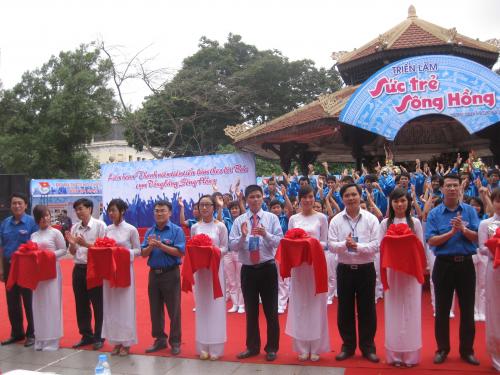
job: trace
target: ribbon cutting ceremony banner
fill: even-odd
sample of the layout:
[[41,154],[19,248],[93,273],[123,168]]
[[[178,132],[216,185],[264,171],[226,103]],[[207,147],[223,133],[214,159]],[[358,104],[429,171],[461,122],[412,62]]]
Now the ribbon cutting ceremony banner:
[[200,196],[214,193],[214,186],[222,193],[229,192],[231,186],[233,191],[235,186],[239,180],[241,189],[256,182],[254,154],[246,153],[232,153],[193,157],[120,163],[101,164],[101,178],[103,189],[103,204],[105,208],[110,200],[114,198],[121,198],[130,206],[125,217],[127,222],[137,227],[148,227],[154,225],[153,210],[155,201],[165,199],[172,203],[173,209],[172,221],[179,224],[179,207],[177,201],[180,196],[184,202],[186,218],[191,218],[193,205],[197,202]]
[[102,208],[102,185],[100,180],[83,180],[49,179],[46,180],[32,179],[30,185],[30,191],[32,208],[38,204],[47,205],[50,209],[53,220],[57,219],[62,210],[66,210],[69,217],[70,217],[74,223],[77,219],[73,209],[73,203],[80,198],[88,198],[94,203],[93,215],[96,219],[100,216]]
[[386,66],[374,74],[355,91],[339,116],[340,121],[383,136],[389,140],[394,140],[401,127],[414,118],[425,115],[438,114],[450,116],[458,121],[472,134],[500,121],[500,76],[484,66],[470,60],[454,56],[436,55],[427,55],[404,59]]

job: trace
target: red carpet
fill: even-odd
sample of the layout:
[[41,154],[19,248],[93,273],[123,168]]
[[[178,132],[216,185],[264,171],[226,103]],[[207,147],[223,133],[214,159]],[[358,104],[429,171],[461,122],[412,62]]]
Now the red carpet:
[[[411,369],[397,369],[383,363],[374,365],[361,358],[359,354],[352,359],[339,363],[333,358],[340,348],[341,342],[336,326],[336,303],[329,306],[329,324],[332,353],[322,357],[320,361],[314,364],[318,366],[347,367],[346,375],[396,374],[403,373],[433,374],[437,371],[441,374],[494,373],[485,345],[484,323],[476,323],[475,352],[482,365],[477,367],[466,364],[459,359],[458,350],[458,318],[451,319],[452,349],[446,363],[438,366],[431,363],[435,349],[434,326],[429,292],[425,292],[423,298],[423,351],[421,364]],[[131,348],[131,353],[144,355],[144,350],[152,343],[147,286],[147,278],[148,268],[145,259],[139,258],[135,263],[137,301],[137,324],[139,344]],[[62,347],[69,347],[79,340],[71,282],[72,260],[66,259],[62,261],[63,279],[64,336],[61,341]],[[227,316],[227,325],[228,339],[223,360],[236,361],[235,355],[245,348],[245,315],[232,313]],[[192,294],[182,293],[182,330],[183,340],[181,358],[196,358],[194,340],[194,314],[191,310],[194,306]],[[299,362],[295,353],[292,352],[292,339],[283,333],[287,314],[279,316],[282,333],[277,364],[313,365],[313,362]],[[379,302],[377,306],[378,324],[376,343],[379,355],[384,363],[384,316],[383,302]],[[5,300],[5,294],[2,290],[0,294],[0,339],[7,338],[10,332]],[[255,363],[267,363],[262,355],[245,361]],[[261,326],[262,337],[265,344],[265,321],[262,313]],[[170,355],[168,351],[161,351],[155,355],[166,356]],[[105,344],[104,351],[110,351],[111,347]]]

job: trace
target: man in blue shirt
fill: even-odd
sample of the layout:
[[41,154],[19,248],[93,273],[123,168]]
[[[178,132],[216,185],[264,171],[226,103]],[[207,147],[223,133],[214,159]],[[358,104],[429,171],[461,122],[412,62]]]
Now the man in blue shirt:
[[[27,242],[30,238],[31,234],[39,230],[33,218],[25,213],[28,204],[27,197],[19,193],[14,193],[10,199],[12,215],[3,220],[0,226],[0,279],[6,283],[9,275],[12,254],[17,250],[20,245]],[[24,346],[28,347],[34,345],[34,328],[32,308],[32,290],[20,287],[16,284],[12,289],[6,292],[6,297],[8,309],[8,314],[11,326],[11,336],[0,344],[2,345],[8,345],[26,338]],[[28,324],[25,333],[23,326],[23,304],[26,318]]]
[[167,335],[164,330],[165,322],[164,309],[163,305],[166,305],[170,320],[170,335],[169,342],[172,354],[177,356],[180,352],[181,336],[181,291],[179,266],[185,251],[185,235],[181,228],[170,221],[172,206],[169,201],[160,200],[154,204],[154,217],[156,224],[146,232],[141,253],[143,257],[149,257],[148,264],[150,268],[148,282],[148,291],[152,324],[152,335],[156,340],[146,353],[152,353],[167,347]]
[[460,345],[459,349],[462,360],[474,365],[480,365],[474,354],[473,345],[475,334],[474,310],[475,298],[475,286],[476,278],[472,255],[476,253],[479,221],[477,214],[471,206],[459,201],[460,185],[460,176],[453,174],[444,176],[443,191],[443,203],[431,210],[428,216],[425,235],[428,245],[433,247],[436,258],[432,275],[434,285],[436,314],[435,321],[435,335],[438,347],[434,359],[434,363],[439,364],[444,362],[450,350],[449,325],[449,315],[455,290],[458,297],[460,309]]

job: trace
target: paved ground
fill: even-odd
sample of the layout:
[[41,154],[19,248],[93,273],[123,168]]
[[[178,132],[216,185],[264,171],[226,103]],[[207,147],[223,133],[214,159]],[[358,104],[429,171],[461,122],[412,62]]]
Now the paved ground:
[[[279,365],[245,364],[236,362],[225,362],[219,361],[213,362],[178,358],[136,355],[131,355],[126,358],[110,357],[111,370],[113,375],[127,375],[138,374],[143,375],[164,374],[193,375],[197,374],[204,375],[220,375],[224,374],[245,375],[257,374],[262,375],[344,375],[344,368],[336,368],[305,366]],[[0,348],[0,375],[10,371],[18,369],[60,374],[77,375],[94,374],[94,368],[97,362],[98,352],[81,350],[61,349],[56,352],[37,352],[30,348],[25,348],[21,345],[14,344]]]

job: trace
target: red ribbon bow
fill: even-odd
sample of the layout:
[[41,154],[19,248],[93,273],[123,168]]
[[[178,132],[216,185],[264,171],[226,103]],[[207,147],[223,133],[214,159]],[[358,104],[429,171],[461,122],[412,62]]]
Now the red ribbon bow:
[[182,271],[182,290],[186,292],[192,291],[192,287],[195,283],[194,278],[194,274],[197,270],[207,268],[212,271],[213,287],[213,295],[214,299],[224,296],[223,295],[218,274],[219,270],[221,255],[221,250],[214,246],[211,238],[205,234],[199,234],[194,236],[187,242],[186,249]]
[[113,239],[106,237],[102,237],[104,238],[97,238],[95,242],[93,247],[105,247],[107,248],[116,246],[116,241]]
[[294,228],[287,231],[284,238],[280,242],[276,255],[276,259],[279,263],[281,276],[284,278],[291,276],[291,268],[297,267],[304,263],[306,263],[313,266],[315,281],[315,293],[318,294],[328,292],[328,284],[326,260],[322,246],[318,240],[309,236],[307,232],[301,228]]
[[426,259],[423,245],[406,223],[391,224],[388,229],[380,245],[381,281],[385,290],[389,289],[387,278],[387,268],[391,268],[397,271],[405,273],[414,276],[421,285],[424,281],[424,274],[426,267]]
[[495,234],[485,242],[485,246],[488,248],[493,256],[493,267],[496,268],[500,265],[500,227],[499,227],[497,228],[496,229]]
[[11,261],[11,266],[6,286],[6,289],[9,290],[16,284],[22,287],[34,290],[40,281],[44,281],[56,278],[56,257],[53,251],[40,249],[37,243],[30,241],[20,245],[18,249],[13,253]]

